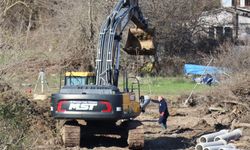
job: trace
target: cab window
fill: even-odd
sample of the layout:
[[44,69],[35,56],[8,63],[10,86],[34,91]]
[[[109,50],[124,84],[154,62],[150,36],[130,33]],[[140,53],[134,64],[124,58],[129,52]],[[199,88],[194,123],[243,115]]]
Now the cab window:
[[69,76],[65,78],[65,85],[68,86],[79,86],[86,85],[86,77],[73,76]]
[[88,85],[94,85],[95,83],[95,77],[93,75],[92,77],[88,77]]

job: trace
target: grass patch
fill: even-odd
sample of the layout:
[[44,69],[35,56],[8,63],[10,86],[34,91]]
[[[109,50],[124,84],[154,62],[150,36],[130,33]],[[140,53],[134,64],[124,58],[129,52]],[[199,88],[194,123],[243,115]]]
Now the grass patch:
[[[191,92],[195,85],[195,83],[190,80],[183,77],[154,77],[156,78],[151,77],[141,78],[141,90],[142,94],[156,95],[171,96],[175,97],[176,96],[183,94],[188,94]],[[198,85],[195,90],[195,91],[200,92],[205,90],[209,88],[208,86],[204,85]]]
[[[169,97],[175,97],[179,96],[183,94],[189,94],[193,89],[195,85],[196,84],[189,79],[188,79],[181,76],[177,77],[145,77],[140,79],[140,82],[141,94],[154,96],[161,95]],[[60,75],[59,74],[48,75],[47,77],[47,81],[49,84],[50,89],[52,93],[58,92],[59,88]],[[210,86],[204,85],[200,84],[202,85],[198,85],[195,89],[195,92],[202,92],[207,90],[211,88]],[[123,90],[123,80],[120,76],[119,85],[120,90]],[[129,88],[131,88],[131,83],[136,81],[133,79],[129,79]],[[134,88],[137,88],[137,85],[135,83]],[[63,87],[63,83],[62,81],[62,85]],[[137,91],[138,90],[134,91],[137,92]]]

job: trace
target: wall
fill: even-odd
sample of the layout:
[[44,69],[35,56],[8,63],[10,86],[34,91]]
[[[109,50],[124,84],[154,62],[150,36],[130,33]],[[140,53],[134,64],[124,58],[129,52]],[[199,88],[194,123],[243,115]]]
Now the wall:
[[240,0],[240,7],[245,7],[246,1],[244,0]]

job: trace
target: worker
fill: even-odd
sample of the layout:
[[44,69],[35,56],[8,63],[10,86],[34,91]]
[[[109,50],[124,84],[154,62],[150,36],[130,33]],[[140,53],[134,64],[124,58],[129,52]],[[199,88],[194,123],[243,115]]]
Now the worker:
[[148,95],[144,95],[146,96],[141,96],[140,99],[140,104],[142,113],[144,113],[146,108],[150,102],[151,99],[150,98]]
[[203,83],[210,86],[212,85],[212,81],[214,80],[212,75],[208,74],[206,74],[203,78]]
[[167,103],[165,99],[161,96],[158,96],[159,106],[159,110],[160,116],[158,122],[164,130],[165,129],[167,128],[167,124],[166,124],[168,116],[169,116],[169,113]]

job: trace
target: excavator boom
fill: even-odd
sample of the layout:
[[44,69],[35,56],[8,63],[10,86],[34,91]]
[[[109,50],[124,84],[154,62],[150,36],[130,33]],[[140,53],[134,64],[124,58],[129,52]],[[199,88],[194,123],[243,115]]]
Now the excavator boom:
[[155,48],[153,42],[153,30],[149,30],[148,24],[141,11],[137,0],[120,0],[115,7],[111,14],[107,18],[101,28],[100,33],[99,40],[99,44],[97,52],[96,67],[96,85],[110,85],[117,86],[118,84],[119,69],[120,49],[120,44],[123,32],[128,24],[130,20],[136,25],[137,29],[130,29],[126,45],[124,49],[128,54],[137,55],[153,55],[155,52]]

